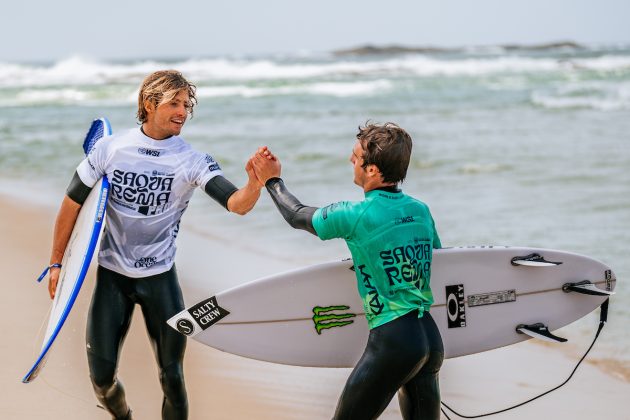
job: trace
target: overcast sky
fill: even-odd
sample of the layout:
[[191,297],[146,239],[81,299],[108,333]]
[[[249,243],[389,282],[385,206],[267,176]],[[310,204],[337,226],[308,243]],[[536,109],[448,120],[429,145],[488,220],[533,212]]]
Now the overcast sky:
[[283,0],[170,1],[158,0],[102,0],[100,9],[91,0],[60,0],[52,1],[18,0],[3,3],[0,30],[0,62],[54,60],[78,55],[96,58],[196,57],[229,54],[289,53],[303,51],[322,52],[370,43],[380,45],[389,44],[445,46],[486,45],[509,43],[531,44],[562,40],[570,40],[587,44],[630,44],[630,0],[535,0],[520,1],[500,0],[391,0],[378,2],[369,0],[321,0],[317,1]]

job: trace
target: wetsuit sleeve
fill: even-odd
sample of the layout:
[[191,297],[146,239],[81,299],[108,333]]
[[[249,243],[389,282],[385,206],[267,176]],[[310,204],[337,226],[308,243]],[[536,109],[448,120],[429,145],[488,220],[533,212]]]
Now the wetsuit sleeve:
[[78,204],[83,205],[86,200],[92,189],[92,188],[84,184],[76,171],[66,191],[66,195],[71,199]]
[[282,179],[278,178],[273,178],[268,180],[265,186],[276,206],[284,218],[293,228],[307,231],[317,236],[317,233],[313,226],[313,216],[317,208],[303,205],[299,200],[288,191]]
[[227,210],[228,209],[227,205],[229,198],[239,189],[228,180],[220,175],[218,175],[213,177],[207,181],[204,187],[204,191],[212,198],[220,204]]
[[328,206],[318,209],[313,216],[313,225],[320,239],[325,240],[337,238],[346,239],[350,239],[359,216],[358,209],[352,202],[343,202],[333,203]]

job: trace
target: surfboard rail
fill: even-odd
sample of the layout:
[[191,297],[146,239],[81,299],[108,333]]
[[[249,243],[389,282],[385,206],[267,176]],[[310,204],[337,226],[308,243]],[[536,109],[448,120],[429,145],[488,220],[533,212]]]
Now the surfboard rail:
[[[72,233],[62,261],[62,267],[56,292],[52,305],[49,321],[41,350],[34,363],[22,380],[23,383],[30,383],[36,378],[44,367],[50,351],[73,307],[84,281],[104,226],[107,202],[111,185],[105,175],[95,186],[83,205]],[[107,118],[100,118],[93,121],[83,143],[84,150],[87,155],[98,139],[106,135],[111,135],[111,126]],[[87,230],[83,226],[88,226]]]

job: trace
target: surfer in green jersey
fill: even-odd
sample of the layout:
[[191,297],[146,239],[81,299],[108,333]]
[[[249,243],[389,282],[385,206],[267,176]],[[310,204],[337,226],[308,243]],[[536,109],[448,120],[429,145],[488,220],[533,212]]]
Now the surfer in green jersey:
[[265,186],[282,215],[292,227],[305,230],[324,240],[340,238],[345,240],[352,254],[359,293],[362,299],[370,331],[367,345],[360,360],[351,373],[337,405],[334,419],[372,419],[380,416],[397,391],[402,414],[405,419],[440,419],[439,371],[445,355],[439,331],[429,312],[433,299],[430,285],[432,250],[442,246],[427,204],[403,193],[399,186],[405,179],[412,149],[412,140],[407,132],[394,123],[381,124],[370,124],[360,127],[350,158],[354,173],[354,183],[364,190],[365,200],[358,202],[344,201],[320,208],[305,206],[289,192],[282,179],[280,161],[264,146],[252,159],[256,175]]

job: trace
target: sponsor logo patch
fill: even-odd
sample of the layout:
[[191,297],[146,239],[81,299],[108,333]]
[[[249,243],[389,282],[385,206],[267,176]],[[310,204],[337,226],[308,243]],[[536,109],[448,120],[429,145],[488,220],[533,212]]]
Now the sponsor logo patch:
[[349,309],[349,306],[343,305],[336,306],[331,306],[323,307],[317,306],[313,308],[314,317],[312,318],[318,335],[321,335],[321,330],[344,326],[353,323],[353,320],[348,320],[348,318],[352,318],[357,315],[353,313],[344,313],[340,314],[330,313],[333,311],[344,311]]
[[334,203],[327,206],[322,209],[322,217],[325,221],[328,217],[328,213],[334,211],[334,210],[338,205],[338,203]]
[[230,312],[219,306],[216,297],[213,296],[189,308],[182,311],[168,319],[167,323],[173,328],[177,330],[182,334],[189,337],[193,337],[205,330],[223,318],[227,316]]
[[611,270],[605,270],[606,289],[607,291],[611,291],[612,289],[612,283],[613,279],[612,278],[612,274]]
[[469,295],[467,299],[468,306],[471,307],[488,305],[512,302],[516,301],[516,292],[513,288],[512,290],[500,291],[493,292],[473,295]]
[[364,264],[355,268],[355,273],[358,268],[359,273],[362,277],[362,281],[365,288],[367,292],[365,299],[366,318],[369,320],[380,314],[384,310],[384,305],[381,301],[377,288],[373,285],[372,280],[372,275],[365,271],[365,266]]
[[193,320],[204,330],[206,329],[228,315],[229,311],[219,306],[215,296],[213,296],[188,309],[188,313],[192,316]]
[[124,171],[116,169],[113,173],[111,180],[111,200],[128,208],[134,209],[139,213],[145,215],[153,215],[160,214],[169,209],[171,205],[171,195],[174,179],[174,175],[170,175],[159,173],[155,171],[150,175],[143,173],[137,173],[130,171]]
[[157,263],[157,257],[142,257],[135,261],[134,266],[136,268],[147,268],[151,267]]
[[454,285],[446,286],[446,304],[448,328],[455,328],[466,327],[466,316],[464,288],[463,284]]
[[395,221],[395,225],[398,225],[406,223],[414,222],[414,220],[413,216],[406,216],[404,217],[396,218]]
[[184,318],[182,319],[177,320],[176,325],[177,330],[184,335],[189,336],[194,332],[194,326],[192,322],[189,320]]
[[142,155],[153,157],[158,157],[160,156],[161,152],[160,150],[156,150],[144,148],[138,148],[138,153]]

